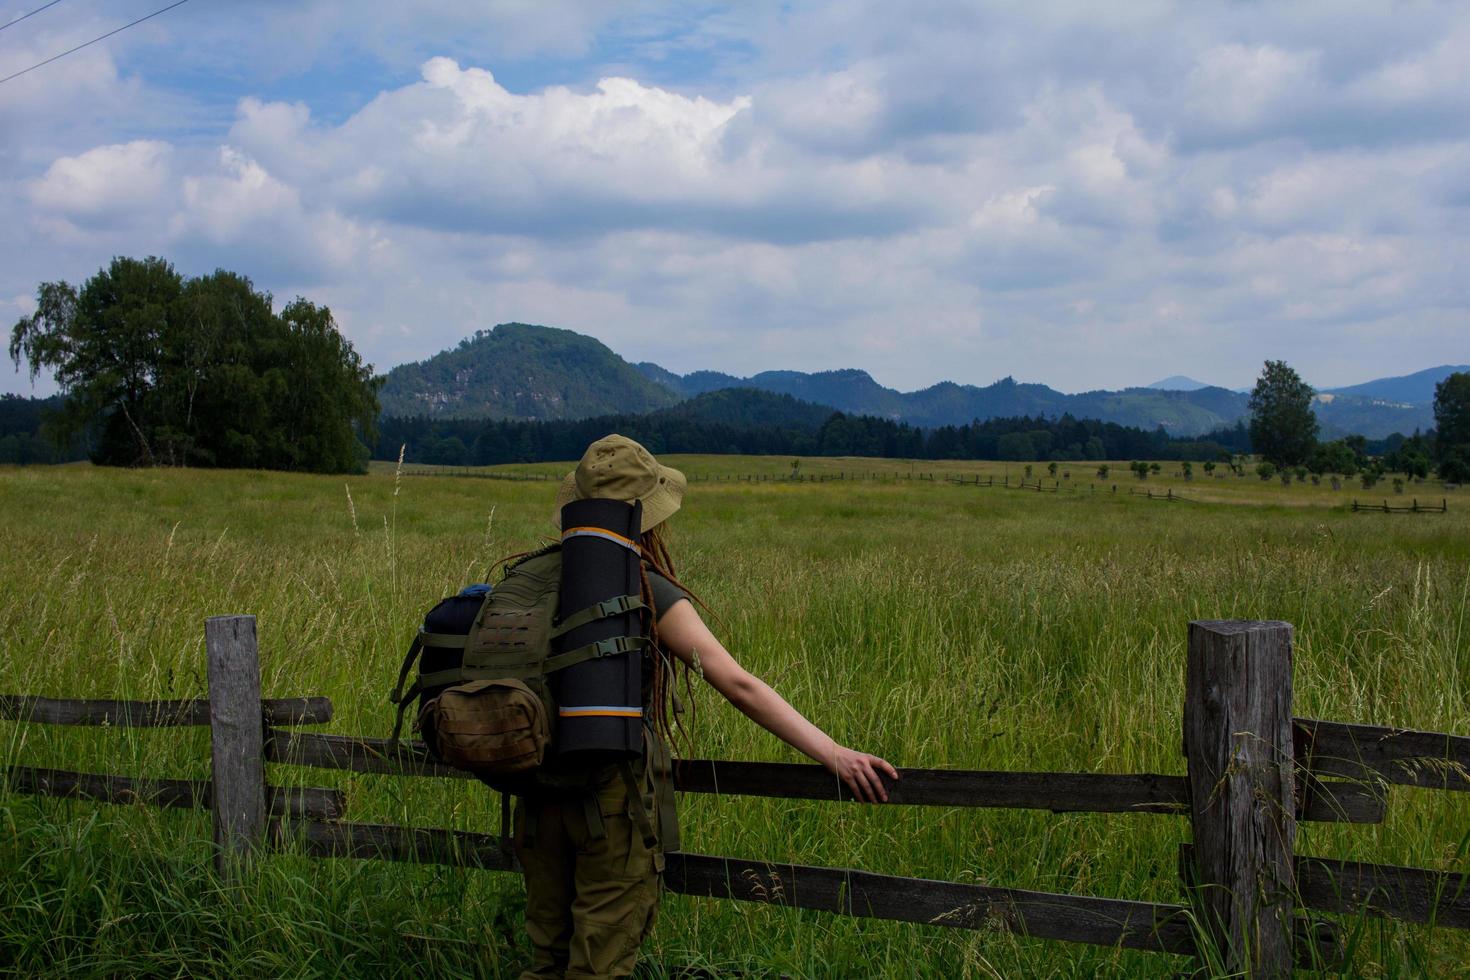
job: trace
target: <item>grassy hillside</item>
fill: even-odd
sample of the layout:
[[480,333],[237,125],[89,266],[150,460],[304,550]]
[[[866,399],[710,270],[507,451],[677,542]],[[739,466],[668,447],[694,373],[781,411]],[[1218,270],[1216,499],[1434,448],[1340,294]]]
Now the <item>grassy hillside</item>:
[[422,416],[452,418],[562,419],[650,411],[676,402],[679,396],[647,378],[596,339],[566,330],[510,322],[475,334],[454,348],[423,361],[399,366],[389,372],[380,396],[383,414],[391,416]]
[[[1150,479],[1199,499],[1174,505],[1127,494],[1122,472],[1119,493],[1040,494],[924,481],[751,482],[702,478],[790,473],[789,458],[670,458],[696,478],[674,530],[681,577],[719,613],[716,629],[739,658],[839,739],[912,767],[1178,772],[1185,626],[1193,618],[1281,618],[1297,624],[1296,709],[1304,715],[1470,733],[1470,499],[1462,490],[1446,516],[1351,515],[1338,505],[1351,491],[1241,479]],[[391,465],[353,479],[242,472],[107,471],[87,467],[0,469],[7,546],[0,555],[0,691],[91,697],[192,697],[204,694],[203,618],[240,611],[259,616],[265,696],[328,694],[338,710],[328,732],[385,735],[392,721],[385,695],[407,639],[427,606],[548,531],[554,483],[396,475]],[[0,962],[19,975],[513,977],[524,960],[519,883],[504,874],[272,856],[240,887],[220,886],[208,872],[209,815],[0,795]],[[1188,824],[1176,817],[870,807],[704,796],[681,801],[688,849],[1095,895],[1176,902],[1175,858]],[[656,969],[693,964],[803,977],[1172,977],[1186,961],[1075,945],[666,896],[647,956]],[[62,729],[1,723],[0,762],[197,779],[208,775],[206,731]],[[1464,867],[1470,795],[1396,789],[1382,826],[1303,825],[1302,852],[1439,868]],[[342,786],[352,819],[497,832],[494,795],[476,786],[272,767],[273,782]],[[1355,976],[1453,976],[1470,958],[1467,933],[1371,923],[1354,940]],[[704,689],[689,727],[698,754],[795,762],[793,754]],[[1003,472],[1008,465],[802,459],[803,474]],[[560,476],[571,463],[497,470]],[[1072,482],[1097,482],[1076,466]]]

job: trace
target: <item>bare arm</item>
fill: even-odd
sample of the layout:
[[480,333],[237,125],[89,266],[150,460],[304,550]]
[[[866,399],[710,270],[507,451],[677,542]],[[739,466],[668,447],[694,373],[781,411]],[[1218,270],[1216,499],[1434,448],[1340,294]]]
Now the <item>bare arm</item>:
[[707,627],[691,602],[679,601],[662,613],[657,624],[661,646],[691,665],[696,651],[704,678],[742,713],[782,740],[827,768],[844,781],[858,799],[870,802],[886,801],[888,796],[880,772],[899,779],[894,767],[881,758],[841,746],[803,716],[768,685],[741,667]]

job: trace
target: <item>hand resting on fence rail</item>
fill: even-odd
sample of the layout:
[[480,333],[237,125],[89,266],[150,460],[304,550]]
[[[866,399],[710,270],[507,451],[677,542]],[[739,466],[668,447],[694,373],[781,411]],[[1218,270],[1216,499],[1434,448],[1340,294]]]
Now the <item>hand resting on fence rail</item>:
[[[1185,813],[1189,805],[1186,778],[1172,775],[903,769],[903,779],[889,785],[889,804],[1038,809],[1060,812],[1133,813]],[[391,774],[473,779],[468,773],[435,762],[419,742],[402,742],[270,729],[264,747],[268,761],[314,767]],[[716,760],[676,760],[674,772],[675,789],[684,792],[852,802],[850,791],[826,769],[814,764],[764,763]],[[1327,822],[1374,823],[1382,821],[1385,804],[1382,794],[1356,783],[1315,781],[1301,818]]]

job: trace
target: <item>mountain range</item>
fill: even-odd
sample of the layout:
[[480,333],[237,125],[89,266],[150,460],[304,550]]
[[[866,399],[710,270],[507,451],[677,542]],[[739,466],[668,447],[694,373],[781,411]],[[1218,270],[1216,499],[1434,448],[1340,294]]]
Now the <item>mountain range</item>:
[[[1066,394],[1042,384],[1020,383],[1009,376],[984,387],[946,381],[918,391],[903,392],[880,385],[866,371],[851,369],[810,373],[775,369],[744,378],[711,370],[679,375],[649,361],[632,365],[595,339],[567,330],[511,322],[474,334],[449,351],[390,370],[380,396],[384,415],[440,418],[561,419],[654,411],[709,392],[750,387],[851,414],[872,415],[930,428],[998,417],[1068,414],[1152,430],[1161,427],[1173,435],[1196,435],[1235,424],[1248,414],[1248,394],[1175,376],[1151,386]],[[1468,366],[1441,366],[1405,376],[1319,392],[1314,405],[1326,438],[1355,432],[1373,438],[1431,428],[1433,385],[1451,372],[1469,370]]]

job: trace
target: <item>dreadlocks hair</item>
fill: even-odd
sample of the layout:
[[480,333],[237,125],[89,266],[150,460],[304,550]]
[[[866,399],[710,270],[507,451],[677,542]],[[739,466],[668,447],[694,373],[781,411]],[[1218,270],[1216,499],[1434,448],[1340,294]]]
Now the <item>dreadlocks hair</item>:
[[[659,640],[657,623],[661,612],[656,606],[647,573],[653,571],[684,591],[692,601],[709,612],[708,606],[677,579],[668,543],[668,521],[664,520],[640,535],[640,565],[641,595],[646,608],[647,632],[652,652],[651,708],[655,730],[671,746],[677,741],[687,742],[688,735],[681,717],[683,702],[693,706],[693,680],[691,668],[663,648]],[[682,677],[684,693],[682,701],[674,689]]]

